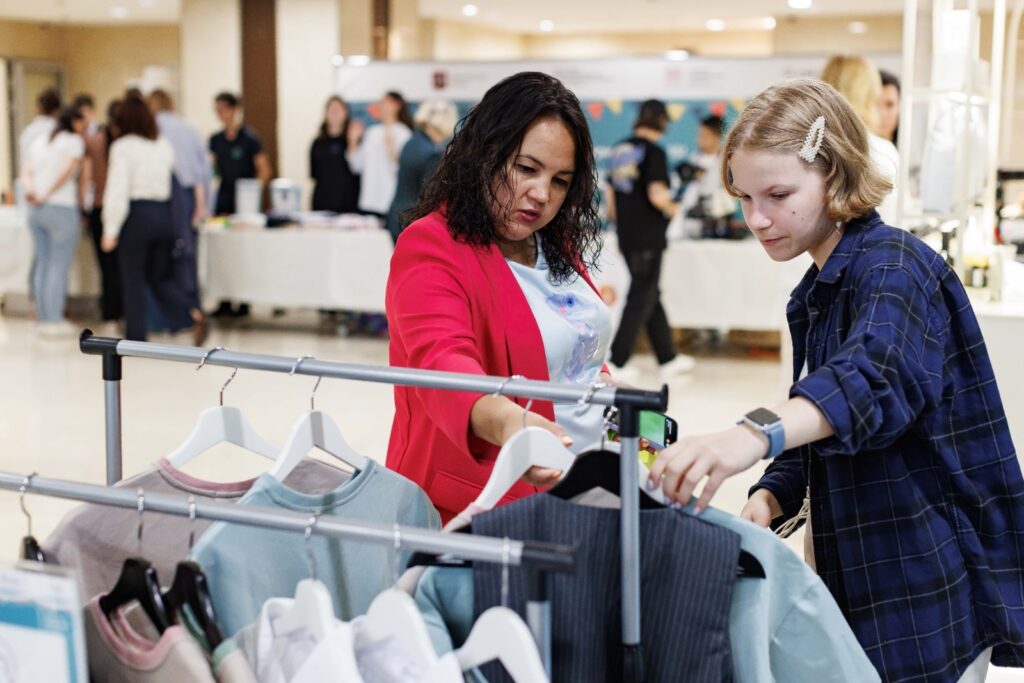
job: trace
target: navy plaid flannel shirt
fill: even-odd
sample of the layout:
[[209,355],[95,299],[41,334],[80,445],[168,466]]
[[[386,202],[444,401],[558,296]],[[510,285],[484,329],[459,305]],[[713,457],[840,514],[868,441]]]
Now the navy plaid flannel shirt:
[[[961,282],[935,251],[907,232],[884,225],[875,212],[851,222],[821,272],[813,265],[793,294],[787,310],[794,346],[794,384],[789,394],[813,401],[832,425],[835,436],[783,454],[772,462],[755,488],[768,488],[786,513],[775,525],[796,515],[809,489],[815,558],[818,572],[852,626],[854,633],[885,681],[953,682],[985,648],[994,646],[993,664],[1024,667],[1024,483],[982,334]],[[797,380],[806,361],[808,375]]]

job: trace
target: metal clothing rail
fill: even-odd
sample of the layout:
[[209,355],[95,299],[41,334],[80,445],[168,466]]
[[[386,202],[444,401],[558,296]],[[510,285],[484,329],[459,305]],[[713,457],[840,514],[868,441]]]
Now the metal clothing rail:
[[[302,533],[308,528],[312,534],[369,543],[397,546],[404,550],[453,555],[457,558],[526,567],[546,571],[575,572],[575,548],[554,544],[447,533],[420,528],[322,516],[317,516],[312,524],[310,515],[263,506],[242,506],[236,504],[201,500],[191,501],[185,496],[162,493],[147,493],[143,491],[144,512],[196,518]],[[135,489],[100,486],[86,483],[0,471],[0,489],[19,491],[23,486],[26,492],[106,506],[139,509],[139,496]]]
[[498,394],[506,396],[566,403],[613,405],[618,408],[622,453],[620,464],[621,499],[623,648],[624,662],[623,680],[638,683],[646,679],[640,635],[639,484],[635,461],[639,452],[639,411],[644,410],[665,411],[668,399],[667,386],[656,392],[602,386],[582,387],[578,384],[545,382],[523,379],[322,361],[306,357],[300,362],[288,357],[232,352],[225,349],[213,349],[149,343],[94,336],[90,330],[84,330],[79,341],[83,353],[102,356],[105,391],[108,485],[121,479],[121,400],[122,357],[146,358],[276,372],[448,390]]

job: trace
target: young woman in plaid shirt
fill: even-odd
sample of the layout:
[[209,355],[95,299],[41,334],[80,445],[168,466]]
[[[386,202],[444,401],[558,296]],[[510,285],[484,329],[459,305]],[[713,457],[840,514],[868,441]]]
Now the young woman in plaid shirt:
[[724,479],[772,457],[741,515],[762,526],[794,526],[808,518],[809,560],[831,592],[884,681],[952,682],[983,679],[989,663],[1024,667],[1024,482],[981,331],[960,280],[938,254],[910,233],[884,224],[874,209],[891,187],[871,163],[866,129],[843,98],[827,84],[805,78],[770,88],[749,103],[730,133],[724,150],[723,181],[740,200],[747,224],[773,260],[785,261],[807,252],[815,262],[793,293],[787,311],[794,347],[794,379],[789,400],[771,410],[757,409],[727,431],[686,438],[663,451],[651,471],[651,484],[684,503],[706,478],[696,506],[705,508]]

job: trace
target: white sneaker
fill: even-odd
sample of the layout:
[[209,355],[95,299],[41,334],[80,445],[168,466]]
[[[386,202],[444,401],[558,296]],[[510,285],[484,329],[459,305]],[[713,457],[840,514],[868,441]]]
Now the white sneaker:
[[52,322],[39,322],[37,328],[38,332],[41,336],[49,338],[62,338],[73,337],[79,333],[79,329],[75,326],[66,320]]
[[683,354],[677,354],[674,359],[659,366],[659,370],[662,378],[669,378],[674,376],[691,372],[696,367],[696,360],[691,356]]

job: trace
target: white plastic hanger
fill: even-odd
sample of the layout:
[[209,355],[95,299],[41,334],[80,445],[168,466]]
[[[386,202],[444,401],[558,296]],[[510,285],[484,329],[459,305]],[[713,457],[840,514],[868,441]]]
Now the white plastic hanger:
[[[358,470],[366,469],[369,460],[358,453],[346,442],[337,426],[329,416],[321,411],[315,410],[315,394],[322,378],[318,378],[310,400],[311,411],[301,416],[293,427],[285,444],[280,450],[267,474],[282,481],[313,448],[317,448]],[[297,360],[290,374],[294,374],[305,357]]]
[[[523,429],[514,434],[500,449],[493,469],[486,484],[474,503],[484,510],[493,509],[501,499],[521,478],[531,467],[536,466],[565,471],[572,465],[575,457],[553,433],[540,427],[527,427],[526,421],[532,400],[524,407],[523,420]],[[502,389],[511,377],[500,386],[495,395],[500,395]]]
[[535,641],[528,627],[514,611],[505,607],[492,607],[484,612],[475,623],[464,645],[455,653],[463,672],[494,660],[498,660],[516,683],[532,683],[548,681]]
[[433,646],[424,620],[412,597],[400,589],[388,589],[381,593],[373,600],[365,617],[360,626],[370,643],[393,638],[417,669],[426,672],[432,670],[439,660]]
[[306,531],[306,550],[312,578],[301,580],[297,585],[294,601],[289,610],[273,622],[274,634],[286,634],[302,629],[310,633],[316,642],[320,642],[334,625],[336,620],[332,598],[327,588],[316,576],[316,561],[311,548],[310,541],[312,530],[318,518],[314,515],[309,521]]
[[[279,448],[271,444],[257,434],[238,407],[224,405],[224,391],[238,372],[237,367],[220,390],[220,405],[205,410],[201,413],[191,433],[182,444],[166,458],[174,467],[179,468],[220,443],[230,443],[273,460],[279,452]],[[208,351],[196,370],[202,369],[210,355],[224,347],[218,347]]]

